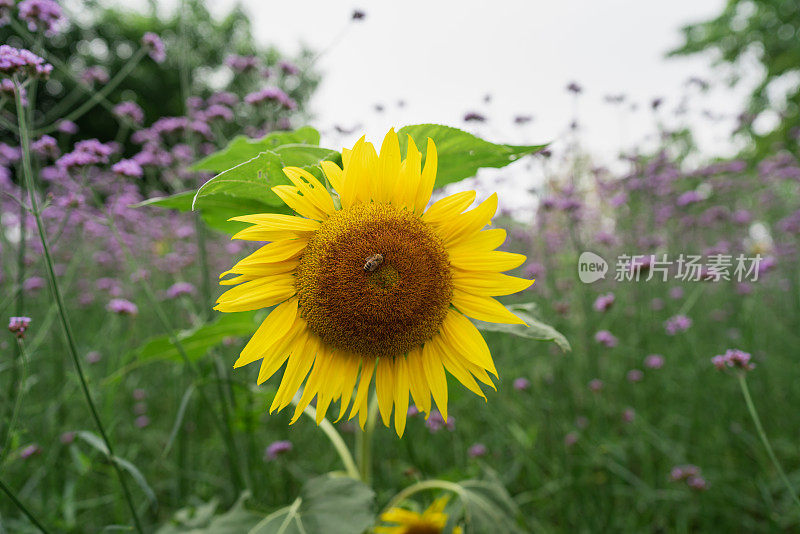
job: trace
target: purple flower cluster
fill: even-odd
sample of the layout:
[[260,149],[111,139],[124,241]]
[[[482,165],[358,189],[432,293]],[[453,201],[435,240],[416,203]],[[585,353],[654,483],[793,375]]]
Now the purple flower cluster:
[[141,107],[133,101],[123,101],[115,106],[113,110],[114,114],[118,117],[128,120],[136,125],[141,125],[144,120],[144,113]]
[[122,159],[111,167],[112,171],[122,176],[135,178],[139,178],[143,176],[143,169],[135,160],[129,159]]
[[133,303],[125,299],[116,298],[113,299],[107,304],[106,309],[110,312],[120,315],[132,315],[134,316],[138,314],[138,307]]
[[17,6],[20,19],[27,22],[29,30],[33,32],[38,31],[43,31],[48,34],[52,35],[58,31],[64,21],[63,13],[59,4],[52,0],[22,0]]
[[280,456],[289,452],[294,448],[291,442],[287,440],[279,440],[281,441],[276,441],[270,444],[266,447],[264,457],[265,461],[272,461],[276,459]]
[[100,66],[90,66],[82,73],[80,77],[82,81],[88,85],[101,84],[106,84],[110,80],[109,75],[106,69]]
[[595,341],[600,344],[606,347],[611,348],[616,347],[618,343],[618,339],[610,332],[607,330],[599,330],[595,335]]
[[256,56],[251,55],[245,56],[241,55],[231,54],[225,58],[225,64],[237,73],[241,74],[253,71],[258,70],[261,65],[261,60]]
[[598,296],[593,305],[593,307],[596,311],[603,312],[608,311],[613,305],[615,301],[615,295],[612,293],[609,293]]
[[268,102],[274,102],[289,110],[293,110],[297,108],[297,103],[282,90],[280,88],[272,86],[246,95],[244,99],[246,103],[255,106]]
[[431,412],[425,422],[425,425],[431,433],[436,433],[445,428],[452,432],[455,428],[455,417],[449,414],[447,421],[445,421],[440,412],[434,409]]
[[28,328],[30,324],[32,319],[29,317],[16,316],[18,317],[12,317],[10,318],[8,327],[9,331],[13,333],[16,337],[21,339],[25,337],[25,333]]
[[677,315],[670,318],[664,323],[664,327],[668,335],[674,335],[687,330],[691,327],[693,320],[684,315]]
[[54,67],[44,61],[44,59],[26,49],[18,49],[5,44],[0,46],[0,73],[8,76],[21,75],[27,75],[42,78],[48,78]]
[[645,357],[644,364],[646,368],[653,369],[661,369],[664,364],[664,356],[657,354],[651,354]]
[[142,38],[142,45],[146,48],[151,59],[157,63],[163,63],[166,59],[166,51],[164,43],[158,35],[152,32],[146,32]]
[[102,143],[95,139],[90,139],[76,143],[72,152],[68,153],[64,155],[56,161],[56,165],[61,168],[67,170],[79,167],[108,163],[109,157],[117,151],[118,147],[113,143]]
[[707,489],[707,482],[701,475],[700,468],[694,465],[688,464],[686,465],[674,466],[670,473],[670,480],[674,482],[684,482],[689,488],[700,491]]
[[175,299],[183,295],[193,295],[196,291],[195,287],[193,284],[186,282],[177,282],[168,288],[166,292],[167,299]]
[[711,360],[712,364],[719,370],[736,369],[747,371],[754,369],[755,365],[751,361],[751,355],[738,349],[729,349],[724,354],[714,356]]

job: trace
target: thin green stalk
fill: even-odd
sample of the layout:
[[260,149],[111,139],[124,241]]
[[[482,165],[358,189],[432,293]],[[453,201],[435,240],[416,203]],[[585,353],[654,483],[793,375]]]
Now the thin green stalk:
[[460,496],[464,490],[457,484],[449,481],[433,479],[418,482],[402,490],[394,496],[384,508],[381,513],[382,514],[395,507],[411,496],[416,493],[433,489],[443,489],[454,493]]
[[42,532],[46,534],[50,533],[22,503],[5,483],[0,479],[0,488],[20,511]]
[[739,372],[738,377],[739,383],[750,415],[756,427],[759,436],[766,450],[769,457],[796,505],[800,510],[800,499],[794,488],[777,459],[775,454],[763,428],[761,421],[751,397],[744,372]]
[[376,424],[378,415],[377,396],[373,394],[369,402],[367,419],[365,429],[358,432],[356,444],[356,457],[358,464],[359,477],[365,484],[370,485],[372,480],[372,444],[374,431]]
[[[199,381],[202,377],[202,373],[195,363],[189,357],[180,341],[175,334],[175,330],[171,324],[167,315],[146,278],[141,277],[141,286],[149,302],[171,343],[178,351],[186,367],[193,375],[195,380]],[[244,486],[237,461],[238,455],[235,444],[232,440],[232,435],[222,422],[218,418],[211,402],[206,395],[202,388],[198,388],[198,393],[202,402],[209,408],[209,415],[222,436],[228,450],[227,457],[235,489],[239,493]],[[118,242],[124,251],[130,265],[134,268],[138,268],[138,263],[126,242],[121,237],[113,217],[106,216],[107,223]]]
[[[319,425],[320,429],[326,434],[343,463],[348,476],[357,480],[361,478],[360,474],[353,457],[343,439],[336,429],[327,419],[323,418]],[[304,414],[316,422],[316,409],[309,404],[304,410]],[[296,406],[297,397],[291,403]]]
[[55,130],[58,126],[58,122],[63,121],[73,121],[79,118],[89,111],[102,100],[112,91],[130,74],[147,52],[147,48],[141,47],[128,61],[113,78],[98,91],[91,91],[89,99],[80,106],[62,118],[57,122],[37,129],[34,133],[38,136]]
[[33,174],[30,159],[30,142],[26,114],[21,98],[22,84],[15,78],[15,98],[22,150],[23,175],[28,193],[31,209],[35,219],[42,247],[46,269],[51,291],[56,301],[63,331],[67,344],[68,350],[75,366],[84,396],[94,421],[108,450],[108,455],[119,480],[126,501],[131,512],[135,527],[139,534],[143,532],[133,501],[122,471],[116,461],[112,446],[95,406],[79,358],[75,341],[60,288],[54,271],[52,258],[34,187]]
[[7,426],[3,447],[0,451],[0,466],[2,466],[8,451],[10,447],[13,434],[19,415],[28,375],[28,367],[27,356],[24,347],[24,343],[22,339],[17,337],[17,350],[20,356],[15,362],[15,367],[22,361],[22,376],[16,387],[16,398],[12,409],[12,413]]

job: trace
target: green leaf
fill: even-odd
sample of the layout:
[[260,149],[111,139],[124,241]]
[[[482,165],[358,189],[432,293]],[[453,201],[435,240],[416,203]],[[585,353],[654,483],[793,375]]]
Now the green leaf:
[[375,494],[368,486],[361,482],[348,477],[334,477],[327,474],[310,480],[303,485],[300,496],[293,505],[282,509],[265,518],[249,531],[249,534],[350,534],[362,532],[374,524],[375,516],[372,509]]
[[538,319],[537,305],[534,303],[525,303],[523,304],[514,304],[506,306],[510,311],[526,322],[530,326],[491,323],[480,321],[475,321],[476,326],[479,330],[505,333],[515,335],[521,337],[543,341],[553,341],[562,351],[566,352],[571,350],[570,344],[564,335],[548,324]]
[[279,155],[282,161],[284,166],[304,167],[318,164],[321,161],[329,160],[341,165],[341,156],[337,151],[325,148],[300,144],[287,144],[274,148],[272,151]]
[[546,145],[518,145],[496,144],[489,142],[457,128],[434,124],[421,124],[402,127],[398,132],[401,149],[401,153],[406,154],[408,139],[409,134],[425,157],[427,150],[427,141],[429,137],[435,142],[438,158],[438,168],[435,186],[436,188],[474,176],[480,168],[490,167],[501,168],[517,160],[523,156],[541,151]]
[[157,534],[240,534],[249,532],[264,516],[248,510],[243,505],[250,497],[250,492],[244,492],[230,510],[220,515],[212,515],[218,505],[216,499],[200,506],[181,509],[173,516],[171,523],[163,526],[157,530]]
[[245,136],[238,136],[231,140],[225,148],[208,156],[192,166],[191,170],[200,171],[221,172],[237,165],[256,156],[263,151],[273,149],[282,145],[293,144],[318,145],[320,140],[319,132],[308,125],[291,132],[274,132],[260,139],[251,139]]
[[490,532],[517,533],[522,532],[517,523],[516,518],[520,515],[517,506],[501,484],[495,481],[466,480],[458,483],[458,496],[464,508],[463,517],[466,534],[480,534]]
[[244,199],[260,202],[267,205],[276,206],[283,204],[279,197],[270,189],[275,185],[292,185],[282,170],[284,166],[283,161],[277,153],[270,151],[263,151],[254,157],[222,172],[202,185],[195,196],[193,207],[202,209],[204,200],[215,195],[224,194],[237,200]]
[[[196,360],[203,357],[210,349],[221,343],[227,338],[245,336],[254,333],[256,312],[241,312],[243,313],[222,314],[211,322],[192,329],[179,332],[177,338],[190,360]],[[165,335],[152,338],[136,351],[139,359],[163,359],[183,362],[182,357],[178,349],[170,340],[169,336]]]

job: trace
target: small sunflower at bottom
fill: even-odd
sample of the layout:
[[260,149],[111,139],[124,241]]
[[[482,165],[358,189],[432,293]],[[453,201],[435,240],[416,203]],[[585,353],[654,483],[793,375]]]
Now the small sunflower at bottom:
[[[380,521],[387,523],[394,523],[394,525],[382,526],[376,526],[373,530],[374,534],[443,534],[448,520],[448,515],[443,512],[449,500],[449,496],[444,496],[435,500],[426,510],[421,513],[414,512],[400,507],[394,507],[380,515]],[[462,528],[457,526],[452,529],[452,534],[463,534]]]

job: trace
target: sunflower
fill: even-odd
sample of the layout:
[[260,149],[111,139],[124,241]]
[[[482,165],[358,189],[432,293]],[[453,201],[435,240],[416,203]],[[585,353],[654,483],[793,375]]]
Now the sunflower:
[[[435,500],[422,514],[397,507],[392,508],[380,516],[381,521],[396,524],[392,526],[378,526],[373,529],[375,534],[442,534],[447,523],[448,517],[443,511],[449,499],[448,495]],[[454,527],[451,534],[462,534],[462,528]]]
[[282,379],[269,413],[287,407],[306,381],[291,422],[295,421],[315,396],[317,421],[321,421],[332,402],[339,401],[339,420],[353,401],[349,419],[357,415],[363,429],[368,411],[368,394],[374,373],[379,410],[384,424],[389,427],[393,408],[396,433],[403,435],[410,395],[418,410],[430,415],[433,399],[446,421],[448,396],[446,370],[477,395],[486,398],[477,382],[494,387],[490,375],[498,375],[483,337],[467,317],[494,323],[526,324],[492,297],[523,291],[534,282],[501,274],[522,264],[526,256],[495,250],[506,238],[504,229],[485,229],[498,207],[495,194],[467,212],[477,197],[475,191],[459,192],[435,202],[427,209],[437,173],[437,149],[429,138],[424,169],[421,154],[409,136],[406,158],[402,161],[398,138],[393,129],[386,135],[379,153],[362,137],[351,150],[342,150],[343,169],[329,160],[320,163],[335,195],[312,174],[295,166],[282,169],[293,185],[281,185],[271,188],[297,215],[257,214],[232,218],[252,225],[234,235],[234,239],[269,242],[222,274],[222,285],[236,285],[218,297],[216,311],[239,312],[275,306],[239,355],[235,368],[262,360],[257,382],[263,383],[285,365]]

